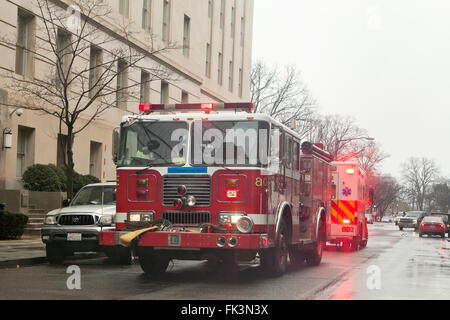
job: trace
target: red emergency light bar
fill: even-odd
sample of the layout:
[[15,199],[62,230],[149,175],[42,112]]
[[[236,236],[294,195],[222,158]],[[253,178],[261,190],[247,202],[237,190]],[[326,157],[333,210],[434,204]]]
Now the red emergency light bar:
[[254,105],[251,103],[199,103],[197,104],[166,104],[168,105],[160,104],[143,104],[139,105],[139,110],[145,113],[149,113],[153,111],[164,110],[200,110],[209,111],[225,109],[237,109],[250,110],[254,109]]

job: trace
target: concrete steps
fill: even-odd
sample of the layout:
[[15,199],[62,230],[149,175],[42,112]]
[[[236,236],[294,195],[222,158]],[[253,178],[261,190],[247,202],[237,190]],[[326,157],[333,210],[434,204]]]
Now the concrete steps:
[[45,210],[32,208],[29,208],[25,210],[24,214],[25,214],[29,217],[28,223],[25,228],[24,233],[26,235],[40,235],[40,232],[42,227],[44,223],[44,219],[46,214]]

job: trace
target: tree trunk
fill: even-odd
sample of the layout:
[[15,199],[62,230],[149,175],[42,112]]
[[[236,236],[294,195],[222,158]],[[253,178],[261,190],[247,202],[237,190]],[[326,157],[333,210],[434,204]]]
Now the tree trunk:
[[67,183],[66,188],[67,186],[67,198],[72,200],[74,195],[73,185],[74,181],[74,169],[73,148],[73,143],[74,139],[73,130],[72,128],[68,128],[67,141],[67,145],[66,154],[67,158],[66,169]]

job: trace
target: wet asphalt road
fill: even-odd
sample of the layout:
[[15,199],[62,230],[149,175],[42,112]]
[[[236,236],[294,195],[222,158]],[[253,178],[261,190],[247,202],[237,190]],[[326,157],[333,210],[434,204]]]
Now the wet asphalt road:
[[[61,266],[41,265],[16,269],[0,269],[0,299],[91,299],[208,300],[267,300],[339,299],[450,299],[450,263],[449,242],[440,238],[420,238],[412,230],[400,231],[392,224],[377,224],[369,226],[369,242],[367,248],[357,252],[344,252],[331,248],[324,253],[324,259],[319,267],[310,267],[290,268],[282,278],[267,278],[258,265],[241,266],[237,271],[211,269],[206,262],[175,261],[167,274],[157,281],[148,279],[144,276],[138,263],[132,266],[114,266],[105,258],[82,260],[73,259]],[[81,290],[67,290],[66,281],[70,275],[65,272],[70,265],[79,265],[81,272]]]

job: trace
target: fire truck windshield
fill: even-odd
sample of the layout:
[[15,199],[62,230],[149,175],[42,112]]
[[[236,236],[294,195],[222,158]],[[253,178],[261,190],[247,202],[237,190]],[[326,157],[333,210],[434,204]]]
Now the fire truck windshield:
[[118,162],[118,167],[132,167],[171,166],[182,166],[186,164],[187,152],[186,152],[188,136],[188,124],[184,122],[152,122],[138,121],[128,126],[122,126]]
[[256,166],[258,167],[267,165],[268,150],[269,124],[263,121],[197,121],[194,123],[191,137],[191,160],[193,165],[221,166],[225,165],[232,166]]

